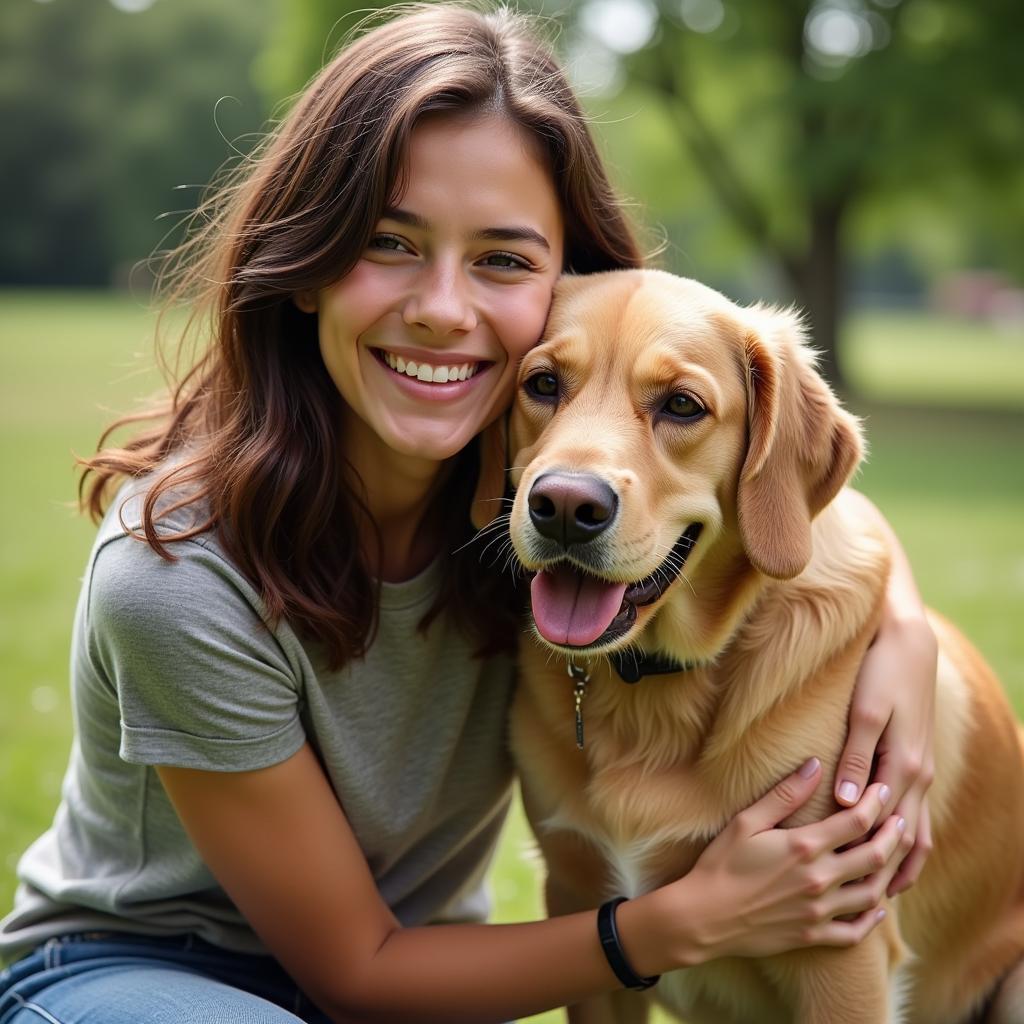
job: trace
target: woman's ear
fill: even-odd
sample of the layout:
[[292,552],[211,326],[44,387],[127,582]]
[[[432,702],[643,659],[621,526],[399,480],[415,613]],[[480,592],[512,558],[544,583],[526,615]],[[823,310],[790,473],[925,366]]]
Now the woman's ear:
[[318,296],[317,292],[304,290],[293,293],[292,298],[295,305],[301,312],[308,313],[314,313],[318,312],[319,308]]

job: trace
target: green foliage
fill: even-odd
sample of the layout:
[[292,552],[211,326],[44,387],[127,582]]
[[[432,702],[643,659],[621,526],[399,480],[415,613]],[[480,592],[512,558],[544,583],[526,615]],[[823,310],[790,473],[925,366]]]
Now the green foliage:
[[[884,2],[821,0],[724,0],[693,0],[662,5],[658,33],[649,45],[624,59],[632,82],[666,103],[694,158],[711,179],[723,205],[748,234],[785,256],[806,243],[816,201],[850,202],[860,208],[928,198],[936,215],[955,220],[955,212],[939,206],[952,189],[972,188],[1001,221],[1006,193],[1021,194],[1024,147],[1024,73],[1014,36],[1020,7],[1006,0],[964,5],[956,0],[891,0]],[[712,31],[696,31],[683,22],[688,12],[721,8],[721,21]],[[757,217],[764,220],[764,234],[757,239]]]
[[152,252],[185,211],[190,211],[218,167],[236,154],[232,140],[261,127],[266,115],[263,97],[250,80],[250,67],[263,37],[270,0],[159,0],[147,9],[129,15],[106,0],[13,0],[0,6],[0,118],[4,125],[3,160],[0,164],[0,282],[106,283]]
[[347,36],[365,16],[383,8],[398,6],[381,0],[338,0],[293,0],[289,2],[278,1],[273,18],[273,29],[267,36],[266,45],[258,64],[258,79],[266,95],[275,103],[286,100],[298,92],[334,54]]

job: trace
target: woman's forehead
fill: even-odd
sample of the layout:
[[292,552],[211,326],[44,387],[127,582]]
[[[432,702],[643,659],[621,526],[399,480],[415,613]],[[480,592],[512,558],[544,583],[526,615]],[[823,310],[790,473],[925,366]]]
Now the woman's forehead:
[[538,156],[538,144],[524,128],[500,114],[470,116],[436,113],[420,119],[411,134],[399,183],[401,190],[387,204],[393,210],[399,210],[421,222],[421,227],[436,228],[456,222],[468,228],[487,230],[515,225],[528,228],[548,238],[553,233],[562,234],[562,206],[547,162]]

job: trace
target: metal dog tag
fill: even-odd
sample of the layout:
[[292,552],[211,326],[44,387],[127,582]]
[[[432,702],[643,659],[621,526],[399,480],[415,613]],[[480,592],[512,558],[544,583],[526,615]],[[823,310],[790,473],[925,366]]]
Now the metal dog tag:
[[570,660],[567,665],[568,674],[574,681],[573,693],[574,697],[576,744],[579,750],[584,749],[584,727],[582,705],[585,694],[586,686],[589,681],[589,672]]

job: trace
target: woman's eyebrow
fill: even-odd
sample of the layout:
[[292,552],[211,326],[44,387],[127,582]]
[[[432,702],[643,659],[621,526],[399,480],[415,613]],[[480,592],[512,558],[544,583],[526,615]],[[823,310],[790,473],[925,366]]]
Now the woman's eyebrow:
[[522,241],[537,244],[550,253],[550,246],[546,238],[534,229],[526,227],[509,226],[489,228],[474,233],[472,237],[476,240],[503,241]]
[[[519,241],[537,244],[550,253],[550,244],[544,236],[532,228],[521,226],[503,226],[482,229],[473,233],[471,237],[474,240],[501,241]],[[398,208],[386,208],[383,212],[382,217],[428,232],[431,227],[430,222],[418,214]]]

